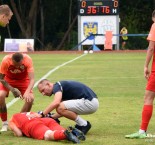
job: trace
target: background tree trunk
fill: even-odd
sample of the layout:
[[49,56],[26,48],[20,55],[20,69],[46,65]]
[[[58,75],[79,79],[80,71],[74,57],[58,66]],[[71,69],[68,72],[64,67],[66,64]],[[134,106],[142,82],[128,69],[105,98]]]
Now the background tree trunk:
[[[44,43],[44,15],[43,4],[42,0],[40,0],[40,11],[41,15],[40,13],[41,21],[41,41],[43,45]],[[44,47],[44,45],[41,46]]]
[[62,40],[59,45],[58,44],[57,50],[60,50],[64,43],[67,37],[72,29],[72,28],[74,25],[77,19],[77,15],[73,20],[65,34]]
[[[19,7],[21,8],[17,9],[16,4],[14,1],[15,0],[11,0],[10,2],[15,16],[16,18],[22,33],[22,36],[26,38],[31,38],[29,37],[35,36],[36,30],[35,32],[36,26],[37,15],[36,11],[37,13],[38,4],[38,0],[33,0],[27,17],[25,14],[23,17],[23,12],[21,4],[19,2]],[[25,7],[26,10],[24,11],[28,11],[29,10]]]

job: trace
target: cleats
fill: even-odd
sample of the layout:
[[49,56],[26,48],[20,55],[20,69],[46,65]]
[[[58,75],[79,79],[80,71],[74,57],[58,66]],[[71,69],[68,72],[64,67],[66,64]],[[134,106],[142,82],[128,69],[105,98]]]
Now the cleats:
[[1,128],[0,132],[4,132],[8,130],[8,123],[6,122],[2,124],[2,130]]
[[81,142],[79,140],[75,135],[71,134],[73,133],[68,130],[65,130],[64,133],[66,137],[69,141],[73,141],[72,142],[77,144]]
[[80,126],[76,124],[75,127],[76,128],[81,131],[86,135],[89,130],[90,130],[91,126],[90,122],[88,121],[87,120],[87,125],[85,126]]
[[86,138],[83,132],[77,129],[78,128],[74,128],[70,126],[68,128],[73,134],[74,135],[80,140],[84,141],[85,139],[86,141]]
[[147,137],[147,134],[145,133],[141,133],[137,132],[129,135],[125,135],[125,138],[131,139],[135,139],[133,138],[138,139],[142,139]]

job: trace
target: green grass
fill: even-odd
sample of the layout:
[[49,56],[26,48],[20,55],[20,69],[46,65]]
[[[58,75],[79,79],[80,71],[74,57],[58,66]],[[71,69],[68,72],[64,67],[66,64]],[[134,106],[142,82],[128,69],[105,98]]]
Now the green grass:
[[[81,142],[81,144],[86,145],[152,145],[155,143],[155,139],[134,139],[130,140],[124,138],[125,135],[138,131],[141,119],[141,111],[143,104],[143,99],[145,87],[146,82],[143,76],[143,67],[146,54],[144,53],[104,53],[100,54],[97,53],[93,54],[89,54],[60,68],[50,75],[48,79],[54,82],[60,80],[64,80],[68,79],[73,80],[80,81],[86,84],[92,88],[97,94],[99,99],[100,105],[99,109],[95,114],[81,116],[90,121],[92,125],[92,129],[90,130],[86,137],[87,138],[85,142]],[[50,70],[60,65],[81,55],[82,54],[29,54],[33,58],[35,70],[35,81],[39,80],[43,76]],[[0,145],[26,145],[30,144],[37,145],[53,145],[72,144],[67,141],[52,142],[46,141],[40,141],[24,137],[18,138],[13,136],[12,132],[8,131],[0,135]],[[32,110],[35,111],[42,110],[52,101],[52,97],[47,97],[40,95],[35,87],[34,89],[35,97],[35,101]],[[23,101],[20,100],[8,109],[10,119],[11,115],[19,111],[23,104]],[[154,114],[149,125],[148,132],[154,134],[155,134],[155,114]],[[69,125],[74,125],[74,122],[61,117],[61,124],[66,127]],[[8,102],[13,99],[12,93],[6,100]],[[0,54],[0,61],[4,55],[5,54]]]

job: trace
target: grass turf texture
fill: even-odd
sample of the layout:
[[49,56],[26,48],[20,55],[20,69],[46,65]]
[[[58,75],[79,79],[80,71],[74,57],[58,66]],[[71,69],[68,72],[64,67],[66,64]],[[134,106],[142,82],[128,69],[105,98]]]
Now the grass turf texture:
[[[71,63],[64,66],[57,70],[46,78],[52,81],[65,80],[67,79],[79,81],[84,83],[91,87],[97,94],[99,98],[100,103],[100,107],[98,111],[91,115],[87,115],[81,116],[90,121],[92,125],[92,128],[86,136],[86,141],[80,143],[86,145],[138,145],[155,144],[155,138],[145,139],[133,139],[129,140],[124,138],[125,135],[138,131],[141,119],[141,111],[143,103],[143,98],[145,86],[146,81],[143,76],[143,67],[146,53],[133,53],[101,53],[89,54]],[[73,59],[81,55],[82,54],[30,54],[33,60],[35,69],[35,80],[38,80],[50,70],[63,63]],[[10,131],[0,134],[0,145],[26,145],[30,144],[37,145],[54,145],[71,144],[71,142],[65,141],[44,141],[36,140],[24,137],[18,138],[13,136],[12,132]],[[35,101],[32,110],[33,111],[43,110],[52,100],[52,97],[42,96],[34,87]],[[20,100],[8,109],[9,119],[11,115],[19,111],[23,104],[23,101]],[[155,134],[155,114],[153,114],[148,130],[149,133]],[[69,125],[74,125],[74,122],[64,118],[61,118],[61,125],[66,127]],[[8,102],[14,98],[10,92],[10,96],[5,100]],[[4,55],[5,54],[0,54],[0,61]]]

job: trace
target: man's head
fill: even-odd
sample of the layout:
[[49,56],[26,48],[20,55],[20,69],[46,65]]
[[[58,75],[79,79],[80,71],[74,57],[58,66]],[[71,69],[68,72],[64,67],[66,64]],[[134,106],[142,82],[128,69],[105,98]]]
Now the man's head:
[[155,22],[155,9],[152,13],[152,21]]
[[13,13],[9,7],[8,5],[0,5],[0,26],[5,27],[8,23],[9,25],[9,22],[13,14]]
[[12,55],[12,60],[14,65],[18,67],[19,66],[22,64],[23,56],[23,54],[21,53],[17,53],[19,52],[15,53]]
[[45,79],[41,80],[38,84],[38,86],[37,86],[39,91],[42,95],[51,96],[52,95],[53,85],[49,80]]

